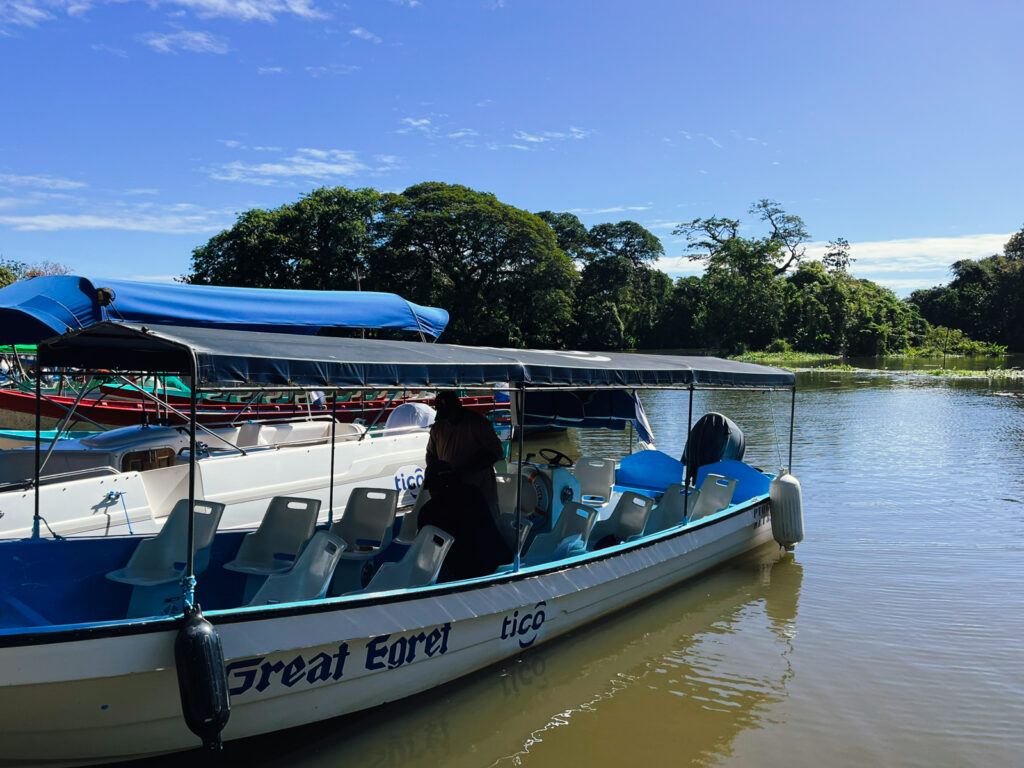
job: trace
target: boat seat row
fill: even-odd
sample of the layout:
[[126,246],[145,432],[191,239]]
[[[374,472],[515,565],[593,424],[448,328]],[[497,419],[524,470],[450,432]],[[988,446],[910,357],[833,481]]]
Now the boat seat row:
[[632,540],[714,514],[730,506],[738,480],[710,473],[704,477],[700,490],[692,490],[688,501],[681,483],[671,485],[656,505],[654,498],[637,492],[627,491],[620,495],[609,517],[598,521],[599,513],[594,507],[575,502],[566,502],[551,532],[537,535],[524,556],[524,564],[535,565]]
[[[398,492],[390,489],[355,488],[340,520],[327,530],[315,531],[321,501],[297,497],[273,497],[257,530],[245,535],[233,560],[223,565],[224,569],[246,575],[242,604],[252,605],[315,599],[330,594],[339,594],[402,586],[408,588],[433,583],[454,538],[428,525],[412,539],[401,561],[387,564],[379,581],[367,583],[363,567],[390,545]],[[133,586],[127,613],[128,618],[165,614],[179,609],[181,594],[180,583],[187,567],[182,555],[187,549],[188,499],[178,500],[157,536],[141,540],[124,567],[106,574],[108,579]],[[225,504],[196,499],[194,533],[194,573],[202,573],[209,566],[210,552]]]

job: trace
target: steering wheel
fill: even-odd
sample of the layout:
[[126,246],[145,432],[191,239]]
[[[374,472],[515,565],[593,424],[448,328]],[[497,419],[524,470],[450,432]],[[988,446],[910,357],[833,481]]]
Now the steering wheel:
[[555,449],[547,448],[539,449],[539,455],[548,462],[549,465],[559,467],[572,467],[574,464],[573,460],[565,454]]

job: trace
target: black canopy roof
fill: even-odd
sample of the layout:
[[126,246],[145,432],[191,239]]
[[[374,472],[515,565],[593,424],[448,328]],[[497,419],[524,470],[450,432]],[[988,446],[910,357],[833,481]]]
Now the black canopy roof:
[[200,388],[263,387],[301,387],[315,389],[374,387],[467,387],[506,384],[512,386],[601,388],[616,387],[647,388],[687,386],[769,388],[794,386],[795,374],[780,369],[711,357],[510,349],[238,331],[221,329],[105,322],[39,343],[39,364],[52,367],[71,367],[192,374],[194,360]]

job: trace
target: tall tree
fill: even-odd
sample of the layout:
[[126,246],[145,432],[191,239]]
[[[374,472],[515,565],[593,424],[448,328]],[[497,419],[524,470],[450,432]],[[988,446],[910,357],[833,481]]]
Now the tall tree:
[[318,188],[294,203],[273,210],[253,209],[241,214],[235,224],[192,252],[192,272],[185,278],[186,283],[325,290],[353,290],[357,288],[360,274],[365,272],[367,258],[374,245],[375,228],[382,196],[374,189]]
[[586,228],[575,214],[567,212],[556,213],[549,211],[542,211],[535,214],[548,224],[555,233],[557,245],[568,256],[575,261],[584,261],[591,251],[590,236]]
[[495,345],[563,346],[571,326],[571,304],[576,275],[570,258],[557,248],[554,231],[535,215],[500,202],[495,196],[459,185],[430,182],[412,186],[399,195],[388,196],[384,202],[379,246],[370,260],[370,285],[375,289],[396,290],[413,299],[447,308],[452,316],[445,338],[455,342]]
[[582,272],[577,301],[577,346],[600,349],[630,348],[652,343],[660,315],[671,297],[672,285],[670,278],[650,265],[665,251],[658,238],[641,225],[632,221],[594,225],[588,233],[590,245]]
[[680,225],[673,230],[673,234],[684,236],[687,242],[686,257],[703,262],[708,266],[715,264],[744,273],[759,270],[760,265],[771,265],[774,275],[781,275],[798,266],[804,257],[809,236],[803,221],[799,216],[787,213],[774,201],[764,199],[751,206],[748,212],[755,214],[769,229],[768,234],[760,238],[744,238],[739,236],[740,222],[734,219],[713,216],[705,219],[698,218]]

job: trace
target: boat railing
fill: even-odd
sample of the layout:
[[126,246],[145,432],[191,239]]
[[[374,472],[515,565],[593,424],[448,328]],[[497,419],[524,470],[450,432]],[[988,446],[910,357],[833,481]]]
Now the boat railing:
[[[109,465],[93,467],[40,476],[40,485],[49,485],[57,483],[105,476],[121,474],[121,470]],[[12,490],[26,490],[34,488],[36,482],[31,478],[0,485],[0,492]]]

